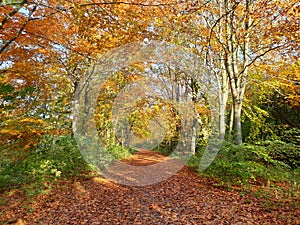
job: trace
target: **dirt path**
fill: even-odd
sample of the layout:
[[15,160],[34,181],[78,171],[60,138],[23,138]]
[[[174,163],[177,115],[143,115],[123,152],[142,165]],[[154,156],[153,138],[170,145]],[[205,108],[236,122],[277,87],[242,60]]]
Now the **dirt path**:
[[[260,205],[258,199],[246,195],[242,196],[238,193],[212,187],[211,183],[200,177],[191,169],[184,167],[179,173],[160,183],[149,186],[137,187],[120,185],[109,181],[99,176],[88,178],[82,178],[71,181],[60,181],[51,191],[38,197],[31,203],[27,203],[25,210],[21,193],[15,193],[11,198],[15,204],[7,207],[0,217],[0,220],[20,224],[103,224],[139,224],[143,225],[176,224],[214,224],[218,225],[223,224],[300,224],[299,217],[299,211],[291,213],[282,209],[271,212],[265,211]],[[147,165],[162,161],[165,157],[160,154],[149,151],[139,151],[134,157],[125,161],[134,165]],[[0,206],[0,210],[4,210],[4,208]]]
[[140,149],[131,157],[125,160],[115,162],[110,165],[107,169],[103,170],[103,176],[114,182],[125,185],[134,186],[144,186],[156,184],[169,178],[175,174],[183,168],[185,164],[184,160],[179,160],[179,158],[171,158],[156,152],[145,150]]
[[164,161],[162,160],[166,159],[166,156],[157,152],[152,151],[148,150],[141,149],[137,151],[136,152],[136,153],[131,157],[123,161],[131,165],[142,166],[148,165],[152,165],[159,162]]

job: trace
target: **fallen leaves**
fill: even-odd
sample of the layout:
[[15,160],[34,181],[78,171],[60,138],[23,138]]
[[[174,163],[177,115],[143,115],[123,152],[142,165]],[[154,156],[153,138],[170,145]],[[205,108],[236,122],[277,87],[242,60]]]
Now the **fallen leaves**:
[[[0,206],[2,213],[0,217],[4,224],[12,223],[21,224],[134,224],[213,224],[299,224],[300,209],[291,209],[287,207],[279,207],[270,212],[265,210],[261,205],[258,199],[250,195],[243,196],[236,192],[213,187],[211,182],[197,175],[192,169],[186,167],[172,177],[158,184],[140,187],[125,186],[114,183],[99,176],[93,177],[83,177],[57,183],[49,193],[38,196],[32,203],[27,199],[24,194],[17,192],[5,197],[6,203]],[[135,163],[132,158],[129,162],[140,165],[143,160],[139,154]],[[156,154],[147,155],[145,163],[149,163]],[[162,155],[157,155],[160,160]]]

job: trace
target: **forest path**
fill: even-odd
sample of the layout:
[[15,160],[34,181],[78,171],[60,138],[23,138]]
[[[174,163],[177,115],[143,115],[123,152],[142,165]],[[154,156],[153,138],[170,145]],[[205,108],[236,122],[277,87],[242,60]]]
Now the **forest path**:
[[[248,195],[242,195],[236,192],[213,187],[212,182],[203,178],[188,167],[184,167],[175,175],[157,184],[146,186],[127,186],[112,182],[100,176],[81,177],[66,181],[59,181],[48,193],[40,195],[30,202],[24,198],[24,194],[16,192],[10,197],[13,204],[3,210],[0,205],[0,211],[3,211],[0,219],[5,224],[74,224],[97,224],[101,225],[130,224],[150,225],[171,224],[183,225],[188,224],[214,224],[218,225],[233,224],[300,224],[299,218],[300,212],[290,212],[283,207],[271,212],[264,209],[255,197]],[[134,165],[148,165],[159,162],[165,159],[164,155],[152,151],[142,150],[124,162]],[[27,203],[24,207],[25,199]]]
[[156,163],[158,163],[166,159],[166,156],[158,152],[153,151],[144,149],[138,149],[134,154],[133,156],[125,160],[121,160],[131,165],[142,166],[152,165]]

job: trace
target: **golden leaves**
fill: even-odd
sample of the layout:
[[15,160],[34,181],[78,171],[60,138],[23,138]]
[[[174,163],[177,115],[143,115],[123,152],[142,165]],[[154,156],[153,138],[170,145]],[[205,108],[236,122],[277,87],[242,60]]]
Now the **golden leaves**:
[[2,145],[19,144],[16,146],[14,146],[19,148],[19,150],[26,150],[30,148],[35,144],[39,142],[39,138],[44,134],[48,132],[45,129],[46,125],[47,125],[44,120],[38,119],[27,117],[29,118],[22,118],[19,120],[9,119],[11,120],[6,120],[5,125],[0,128],[0,133],[1,135],[0,142]]

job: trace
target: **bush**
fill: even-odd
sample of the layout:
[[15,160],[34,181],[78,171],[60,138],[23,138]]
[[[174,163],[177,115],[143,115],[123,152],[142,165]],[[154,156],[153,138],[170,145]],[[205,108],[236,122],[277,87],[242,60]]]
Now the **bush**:
[[[84,159],[74,139],[70,135],[56,136],[45,135],[38,145],[27,154],[23,154],[22,160],[15,160],[15,154],[11,154],[5,157],[0,157],[0,189],[7,189],[11,187],[18,187],[24,184],[35,184],[35,186],[41,185],[42,186],[45,181],[51,181],[60,178],[65,178],[73,176],[78,176],[79,174],[92,168]],[[115,159],[122,159],[131,155],[134,151],[133,149],[129,149],[121,146],[110,146],[107,150],[113,155],[111,162]],[[101,156],[99,156],[97,160],[101,160]]]
[[[217,156],[210,166],[203,172],[203,174],[221,179],[223,182],[237,184],[241,183],[246,184],[254,182],[258,182],[281,181],[288,179],[292,176],[292,171],[290,167],[285,162],[277,160],[270,155],[269,151],[266,147],[246,144],[238,145],[239,146],[226,142],[225,142],[222,147]],[[198,169],[200,159],[204,152],[198,155],[191,158],[188,165]]]
[[272,141],[274,142],[269,142],[265,143],[268,153],[273,159],[284,163],[288,165],[293,169],[300,167],[300,147],[292,143],[287,143],[280,141]]
[[131,148],[127,148],[119,145],[112,145],[107,148],[109,149],[107,149],[114,158],[119,160],[120,159],[124,159],[131,156],[136,150]]
[[45,174],[50,175],[61,176],[76,175],[81,172],[87,168],[87,166],[74,139],[67,135],[63,136],[56,137],[50,136],[45,136],[41,142],[27,159],[25,162],[28,168],[26,172],[29,174]]
[[246,145],[236,146],[231,144],[225,143],[218,155],[212,164],[204,173],[221,178],[224,182],[243,183],[247,183],[251,180],[255,181],[259,178],[263,178],[266,172],[265,162],[269,160],[263,153],[262,149],[256,149],[251,146]]
[[7,159],[1,159],[0,164],[0,190],[8,188],[12,186],[18,186],[29,181],[29,178],[25,175],[24,171],[25,171],[24,165],[19,161],[13,162]]
[[300,129],[295,128],[291,128],[293,129],[285,130],[284,132],[282,136],[281,135],[281,140],[287,143],[290,143],[300,146]]
[[9,157],[1,158],[0,163],[0,189],[5,189],[14,186],[20,186],[23,184],[38,182],[42,182],[46,180],[52,180],[59,177],[64,177],[77,175],[82,172],[88,169],[88,165],[83,159],[74,139],[67,135],[63,136],[52,136],[46,135],[42,140],[24,159],[15,161],[15,160]]

